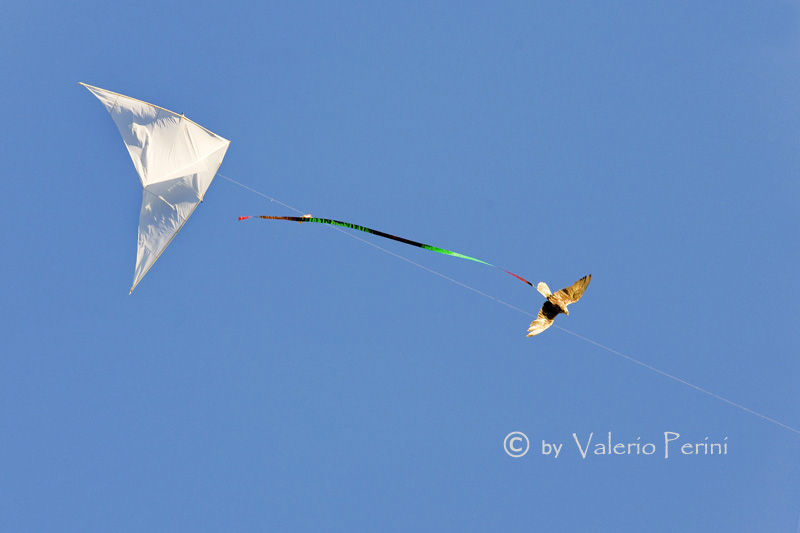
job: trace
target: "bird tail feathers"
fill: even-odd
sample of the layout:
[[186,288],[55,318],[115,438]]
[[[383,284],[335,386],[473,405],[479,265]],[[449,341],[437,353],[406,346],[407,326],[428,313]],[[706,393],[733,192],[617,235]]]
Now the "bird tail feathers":
[[545,282],[539,282],[537,286],[537,290],[546,298],[552,295],[552,294],[548,286]]

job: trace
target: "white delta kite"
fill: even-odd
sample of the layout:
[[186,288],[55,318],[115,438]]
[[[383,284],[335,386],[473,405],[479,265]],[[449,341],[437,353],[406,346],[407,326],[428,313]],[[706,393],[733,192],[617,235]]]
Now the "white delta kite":
[[230,142],[181,115],[154,105],[116,93],[81,83],[101,101],[111,116],[121,134],[143,186],[143,196],[138,229],[138,249],[132,291],[152,266],[186,222],[203,198],[225,156]]

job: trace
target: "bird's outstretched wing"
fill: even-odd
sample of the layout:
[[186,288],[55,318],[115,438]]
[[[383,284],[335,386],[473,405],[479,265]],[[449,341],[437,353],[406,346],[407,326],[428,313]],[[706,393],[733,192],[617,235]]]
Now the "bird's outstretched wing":
[[528,337],[536,335],[542,332],[551,326],[559,312],[558,308],[548,301],[546,301],[540,310],[537,317],[530,325],[528,329]]
[[553,294],[550,298],[551,300],[555,299],[565,307],[570,304],[577,302],[583,294],[591,280],[591,275],[587,275],[577,281],[570,287],[565,288]]

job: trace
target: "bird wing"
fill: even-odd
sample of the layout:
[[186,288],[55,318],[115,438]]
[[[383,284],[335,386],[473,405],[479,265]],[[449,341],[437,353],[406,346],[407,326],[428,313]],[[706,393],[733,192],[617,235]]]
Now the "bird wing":
[[547,300],[540,310],[537,317],[530,325],[528,329],[528,337],[533,336],[545,330],[551,326],[556,316],[558,315],[559,311],[555,306],[548,301]]
[[540,312],[537,318],[530,325],[528,329],[528,337],[536,335],[542,332],[548,328],[553,324],[553,319],[548,319]]
[[583,294],[591,280],[591,274],[578,280],[572,286],[563,289],[554,294],[551,298],[557,300],[564,306],[577,302]]

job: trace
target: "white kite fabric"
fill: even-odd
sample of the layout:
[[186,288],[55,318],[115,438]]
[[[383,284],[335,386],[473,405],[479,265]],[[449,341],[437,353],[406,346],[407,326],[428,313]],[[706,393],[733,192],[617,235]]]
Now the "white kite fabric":
[[224,158],[230,142],[179,114],[151,104],[116,93],[81,83],[101,101],[111,116],[121,134],[143,186],[143,196],[138,229],[138,247],[134,279],[131,293],[185,223],[202,200]]

